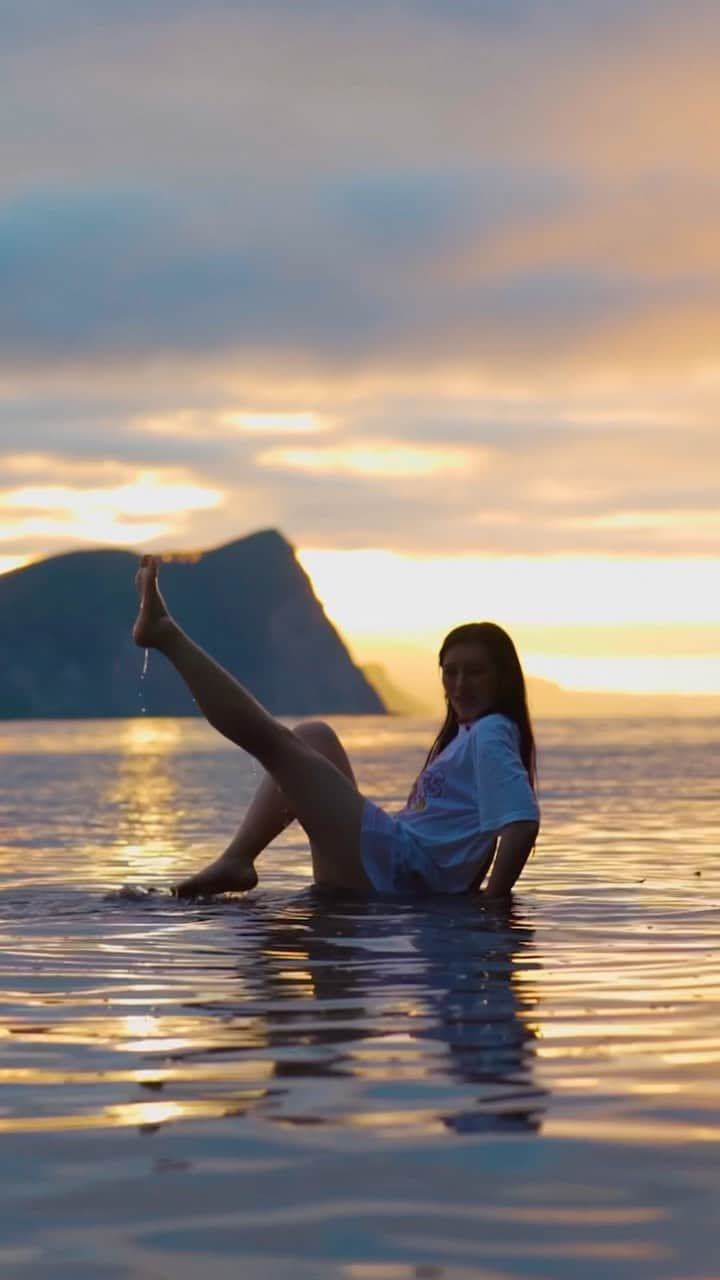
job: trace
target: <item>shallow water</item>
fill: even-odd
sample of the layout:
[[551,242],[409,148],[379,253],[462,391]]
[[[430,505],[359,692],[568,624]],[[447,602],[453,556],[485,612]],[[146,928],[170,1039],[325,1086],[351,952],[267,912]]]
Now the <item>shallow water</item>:
[[[287,832],[261,863],[262,887],[244,899],[181,905],[166,893],[167,883],[217,854],[257,783],[258,769],[197,721],[0,724],[0,926],[3,991],[0,1013],[0,1275],[4,1280],[302,1276],[359,1280],[641,1277],[704,1280],[720,1275],[720,1072],[720,816],[717,769],[720,726],[707,722],[540,724],[543,833],[509,911],[489,911],[471,900],[412,903],[327,898],[311,889],[306,848],[296,828]],[[390,807],[401,802],[431,736],[431,724],[406,720],[336,719],[366,792]]]

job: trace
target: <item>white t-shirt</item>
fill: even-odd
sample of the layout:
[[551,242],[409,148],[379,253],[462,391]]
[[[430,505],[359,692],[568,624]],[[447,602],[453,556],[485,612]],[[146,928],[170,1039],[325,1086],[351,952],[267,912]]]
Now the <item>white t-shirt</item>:
[[442,892],[464,892],[490,864],[499,832],[511,822],[540,820],[537,801],[521,759],[519,730],[512,720],[494,712],[460,729],[456,736],[419,776],[404,808],[394,816],[422,850],[422,874],[432,887]]

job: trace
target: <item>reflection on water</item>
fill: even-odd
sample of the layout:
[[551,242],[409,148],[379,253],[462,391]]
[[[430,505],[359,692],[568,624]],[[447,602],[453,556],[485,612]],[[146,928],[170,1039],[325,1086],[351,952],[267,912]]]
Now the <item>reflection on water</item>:
[[[119,765],[98,799],[101,805],[112,810],[115,820],[114,844],[122,850],[129,877],[140,881],[160,876],[170,880],[173,875],[178,826],[183,816],[183,798],[179,790],[179,779],[172,767],[172,750],[177,747],[182,732],[178,720],[122,721],[118,733]],[[106,869],[92,859],[96,873]]]
[[[532,1031],[528,1023],[535,996],[524,997],[514,981],[514,955],[531,940],[532,932],[511,918],[490,924],[477,905],[437,903],[435,907],[366,905],[323,898],[312,892],[290,910],[247,921],[233,930],[239,943],[238,972],[244,989],[241,995],[268,1010],[262,1029],[262,1050],[273,1055],[273,1073],[263,1114],[283,1123],[432,1130],[445,1126],[461,1131],[537,1127],[542,1092],[532,1083]],[[215,1052],[232,1054],[235,1048],[220,1045]]]
[[[466,1132],[535,1130],[541,1122],[543,1090],[533,1081],[535,991],[517,982],[517,960],[532,943],[532,932],[514,911],[492,917],[473,902],[372,904],[332,898],[308,889],[288,904],[278,898],[223,912],[221,949],[190,944],[190,958],[197,966],[194,991],[188,992],[187,928],[181,903],[153,904],[142,921],[123,910],[121,923],[95,939],[93,977],[102,981],[71,997],[60,988],[71,939],[45,944],[45,962],[54,961],[57,991],[26,992],[27,1012],[5,1022],[5,1041],[14,1056],[22,1045],[31,1059],[39,1048],[52,1050],[53,1067],[6,1065],[6,1054],[0,1054],[2,1082],[37,1087],[72,1085],[77,1110],[34,1115],[22,1110],[0,1117],[0,1132],[106,1125],[159,1124],[186,1116],[234,1114],[256,1105],[266,1121],[281,1124]],[[88,1109],[88,1086],[122,1082],[163,1092],[163,1104],[140,1097],[125,1104]],[[57,1054],[63,1049],[71,1059],[82,1049],[101,1059],[95,1069],[57,1068]],[[158,951],[165,951],[170,973],[157,973]],[[118,1066],[118,1054],[143,1063],[128,1070]],[[150,1002],[152,1012],[124,1012]],[[37,934],[31,946],[33,968],[38,956]],[[196,1097],[204,1084],[211,1096]]]
[[[219,1277],[236,1265],[240,1240],[247,1275],[295,1276],[304,1257],[308,1276],[575,1276],[579,1258],[589,1276],[708,1277],[718,1183],[720,1019],[718,815],[713,725],[589,726],[580,751],[577,726],[549,725],[541,735],[544,834],[511,909],[486,910],[475,900],[366,901],[322,894],[310,886],[308,854],[297,830],[286,831],[265,859],[261,889],[241,901],[182,905],[167,894],[168,882],[218,852],[256,785],[258,769],[196,721],[134,721],[0,726],[0,927],[3,994],[0,1004],[0,1127],[8,1163],[0,1169],[8,1229],[0,1235],[0,1275],[45,1278],[50,1258],[64,1258],[73,1277],[95,1229],[112,1240],[120,1275],[176,1274],[180,1249],[191,1274],[206,1270],[209,1250]],[[363,720],[342,723],[363,788],[390,805],[400,802],[429,737],[429,725]],[[169,1199],[144,1193],[148,1172],[171,1179]],[[21,1227],[27,1210],[42,1224],[28,1246]],[[42,1145],[42,1176],[31,1156]]]

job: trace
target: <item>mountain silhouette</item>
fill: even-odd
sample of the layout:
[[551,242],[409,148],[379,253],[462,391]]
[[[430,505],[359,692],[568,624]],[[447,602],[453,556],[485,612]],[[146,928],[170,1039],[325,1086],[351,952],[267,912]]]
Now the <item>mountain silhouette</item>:
[[[152,653],[146,680],[140,681],[144,654],[131,642],[130,629],[138,605],[133,583],[138,557],[127,551],[95,550],[75,552],[45,559],[0,577],[0,718],[97,718],[146,714],[163,716],[193,714],[198,709],[175,672],[161,655]],[[270,711],[283,715],[384,713],[383,702],[360,670],[355,666],[285,538],[275,530],[265,530],[207,552],[163,557],[161,582],[175,617],[200,645],[243,682]]]

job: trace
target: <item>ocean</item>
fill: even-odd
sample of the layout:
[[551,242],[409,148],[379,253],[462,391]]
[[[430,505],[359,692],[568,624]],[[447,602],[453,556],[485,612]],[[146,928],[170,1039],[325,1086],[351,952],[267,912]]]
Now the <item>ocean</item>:
[[[313,890],[303,834],[293,827],[259,860],[260,887],[245,898],[181,904],[167,893],[168,884],[217,855],[234,829],[260,775],[257,767],[198,720],[0,723],[0,918],[2,981],[0,1024],[0,1271],[1,1280],[242,1280],[341,1277],[347,1280],[708,1279],[720,1276],[720,790],[718,782],[720,724],[708,720],[538,722],[542,833],[509,908],[484,908],[479,900],[371,901],[328,897]],[[365,792],[388,807],[401,805],[435,730],[431,722],[396,718],[334,718]]]

